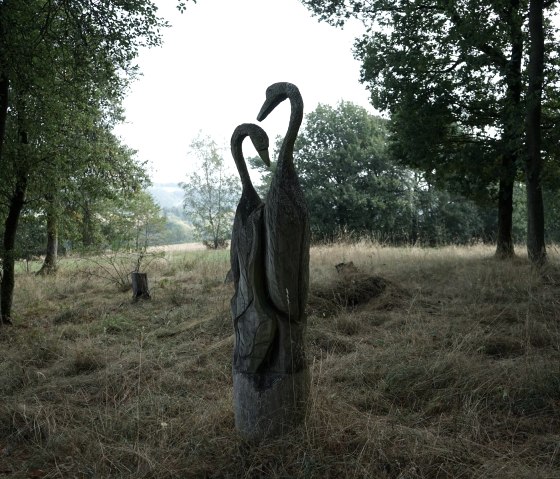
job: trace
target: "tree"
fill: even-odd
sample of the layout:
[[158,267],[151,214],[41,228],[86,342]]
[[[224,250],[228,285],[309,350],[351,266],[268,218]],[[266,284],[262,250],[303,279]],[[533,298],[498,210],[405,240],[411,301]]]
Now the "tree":
[[45,197],[46,203],[45,213],[46,219],[46,235],[47,239],[45,257],[43,264],[38,274],[45,275],[56,273],[58,266],[59,232],[59,214],[60,208],[57,202],[57,195],[53,194],[49,194]]
[[[68,219],[68,215],[63,215],[72,201],[73,184],[82,181],[80,195],[88,194],[91,199],[115,194],[114,190],[121,184],[129,183],[139,188],[137,171],[134,167],[133,152],[123,147],[110,131],[114,123],[119,117],[116,113],[106,114],[93,105],[89,109],[71,110],[59,118],[52,118],[40,133],[43,145],[41,154],[45,159],[28,172],[31,178],[26,201],[45,216],[47,233],[46,254],[44,264],[40,271],[41,275],[56,273],[59,230],[62,222]],[[83,180],[90,177],[102,171],[104,178],[93,188],[87,189],[88,182]],[[114,178],[122,178],[116,186]],[[65,135],[60,134],[61,129]],[[54,108],[50,112],[58,110]]]
[[194,241],[193,227],[183,219],[184,215],[182,208],[179,212],[175,213],[176,208],[163,210],[165,222],[162,230],[153,240],[153,244],[158,245],[167,245],[184,243]]
[[[14,265],[15,241],[19,219],[25,203],[28,189],[41,175],[46,164],[52,165],[65,156],[57,154],[57,147],[66,133],[64,117],[91,119],[93,109],[103,117],[110,117],[122,98],[128,81],[137,73],[133,61],[142,45],[157,45],[160,41],[159,29],[167,24],[157,16],[157,7],[149,0],[114,0],[103,2],[91,0],[78,0],[70,2],[59,0],[34,0],[26,1],[4,0],[0,5],[0,159],[1,185],[7,193],[7,208],[5,216],[2,255],[3,274],[0,295],[1,323],[9,323],[14,285]],[[61,182],[51,186],[51,192],[63,186],[65,178],[61,178]]]
[[100,85],[110,87],[114,96],[122,96],[123,88],[137,70],[133,62],[141,45],[156,46],[161,42],[160,29],[168,24],[157,16],[157,8],[151,0],[113,0],[102,2],[91,0],[78,0],[70,2],[59,0],[34,0],[23,2],[16,0],[4,0],[0,5],[0,131],[0,146],[4,145],[8,108],[14,97],[39,89],[43,95],[54,86],[53,80],[66,85],[68,94],[75,98],[77,92],[86,97]]
[[223,159],[215,142],[211,138],[200,135],[192,141],[190,147],[191,151],[190,156],[197,165],[197,170],[187,176],[187,181],[179,184],[185,192],[184,203],[185,213],[195,228],[199,237],[207,247],[214,249],[225,247],[231,234],[235,209],[240,192],[240,183],[237,177],[228,174]]
[[149,246],[153,244],[153,238],[163,231],[165,219],[159,206],[155,203],[153,197],[143,188],[125,195],[119,195],[116,201],[110,199],[104,209],[102,228],[103,235],[113,250],[125,249],[139,251],[145,250]]
[[[514,254],[512,235],[513,189],[519,165],[523,164],[525,117],[523,99],[523,77],[522,64],[526,34],[523,28],[527,16],[526,1],[520,0],[482,2],[475,0],[448,1],[442,0],[387,1],[337,0],[324,1],[302,0],[321,18],[340,25],[350,17],[360,18],[368,28],[368,32],[356,45],[355,55],[362,61],[362,81],[368,84],[374,106],[392,113],[394,138],[407,165],[421,168],[430,176],[440,180],[452,179],[466,186],[465,193],[474,185],[479,192],[494,193],[498,204],[497,256],[508,257]],[[499,178],[497,191],[494,190],[495,178]]]
[[332,237],[341,231],[348,230],[358,233],[376,233],[381,237],[390,238],[396,241],[403,240],[410,220],[410,214],[406,172],[399,169],[389,160],[385,146],[387,138],[386,121],[371,115],[363,108],[348,102],[341,101],[336,108],[326,105],[319,105],[316,110],[306,115],[306,122],[296,144],[294,158],[301,184],[307,197],[311,219],[312,230],[317,237]]
[[142,217],[148,212],[151,219],[154,215],[159,216],[159,211],[144,190],[150,183],[143,163],[139,163],[135,158],[135,152],[127,147],[104,125],[93,125],[90,130],[84,133],[84,139],[81,150],[74,152],[81,156],[74,163],[79,167],[74,171],[68,173],[68,178],[59,192],[59,199],[62,209],[73,214],[63,216],[61,225],[66,231],[66,237],[72,240],[75,246],[79,245],[83,250],[96,249],[101,247],[133,245],[137,226],[133,211]]

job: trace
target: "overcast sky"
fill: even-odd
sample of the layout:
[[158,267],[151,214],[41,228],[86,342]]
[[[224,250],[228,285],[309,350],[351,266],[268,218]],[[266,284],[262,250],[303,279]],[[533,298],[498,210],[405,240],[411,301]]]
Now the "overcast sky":
[[[352,56],[353,41],[361,32],[358,23],[341,30],[317,21],[298,0],[198,0],[197,4],[190,2],[182,15],[175,8],[176,0],[156,0],[162,14],[173,26],[165,31],[163,47],[142,51],[137,63],[144,75],[134,83],[124,103],[127,121],[115,131],[128,146],[138,150],[138,159],[149,161],[150,173],[154,182],[181,182],[194,167],[188,156],[188,146],[200,130],[225,148],[235,127],[242,122],[256,122],[256,116],[264,100],[266,87],[275,82],[288,81],[297,85],[302,93],[307,114],[320,103],[335,105],[342,99],[362,105],[371,111],[368,92],[359,82],[359,64]],[[288,102],[283,102],[261,125],[272,139],[286,131],[289,115]],[[245,156],[255,155],[250,140],[244,143]],[[229,151],[225,150],[226,159],[230,159]]]

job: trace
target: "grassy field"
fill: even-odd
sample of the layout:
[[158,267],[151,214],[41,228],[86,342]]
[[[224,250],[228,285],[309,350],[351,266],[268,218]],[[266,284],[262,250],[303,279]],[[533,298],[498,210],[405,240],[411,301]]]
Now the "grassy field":
[[[17,278],[14,327],[0,329],[0,477],[13,478],[431,478],[560,478],[560,252],[550,248],[550,264],[541,273],[533,270],[524,256],[507,263],[494,260],[491,247],[425,249],[381,247],[373,244],[339,245],[312,248],[307,348],[312,377],[310,408],[305,424],[290,435],[258,445],[246,444],[235,435],[232,407],[231,356],[233,341],[229,309],[232,285],[223,283],[228,267],[228,252],[174,251],[154,258],[147,268],[153,299],[136,303],[109,271],[130,271],[133,258],[62,261],[60,273],[54,279],[21,272]],[[338,274],[334,264],[351,261],[357,269]]]

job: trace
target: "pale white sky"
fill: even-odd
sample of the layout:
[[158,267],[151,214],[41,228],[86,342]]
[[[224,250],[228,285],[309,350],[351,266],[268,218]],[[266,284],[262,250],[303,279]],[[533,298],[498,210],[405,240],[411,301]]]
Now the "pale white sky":
[[[150,161],[150,172],[154,182],[181,182],[194,167],[188,156],[189,144],[199,131],[212,137],[218,144],[228,147],[231,134],[239,123],[256,122],[256,116],[264,100],[266,87],[275,82],[288,81],[298,85],[304,100],[306,114],[320,103],[335,105],[340,100],[352,101],[373,111],[366,88],[359,83],[359,63],[352,56],[353,41],[361,32],[359,24],[351,24],[343,30],[318,22],[298,0],[198,0],[197,4],[189,2],[183,15],[176,10],[176,0],[156,0],[161,13],[173,26],[163,32],[164,42],[162,47],[142,51],[138,61],[143,76],[134,83],[124,103],[127,122],[117,127],[116,132],[128,146],[138,150],[138,159]],[[285,101],[261,124],[271,139],[284,134],[288,124],[289,104]],[[245,157],[255,155],[250,141],[244,143]],[[226,160],[230,158],[229,150],[225,150]]]

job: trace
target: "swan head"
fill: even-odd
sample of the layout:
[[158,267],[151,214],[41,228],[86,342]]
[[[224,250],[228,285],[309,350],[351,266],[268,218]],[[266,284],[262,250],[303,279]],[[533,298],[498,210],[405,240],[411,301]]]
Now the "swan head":
[[269,86],[266,91],[266,98],[258,115],[256,120],[260,121],[264,120],[279,104],[288,98],[295,95],[301,97],[298,88],[293,84],[286,82],[278,82]]
[[268,148],[269,148],[269,138],[265,131],[258,125],[249,123],[245,123],[240,125],[235,129],[231,139],[232,151],[234,151],[236,144],[239,149],[243,140],[248,136],[250,137],[252,142],[260,157],[267,166],[270,167],[270,160]]
[[262,128],[257,125],[252,125],[252,130],[249,134],[251,140],[260,157],[267,166],[270,167],[269,144],[269,139],[267,134]]

